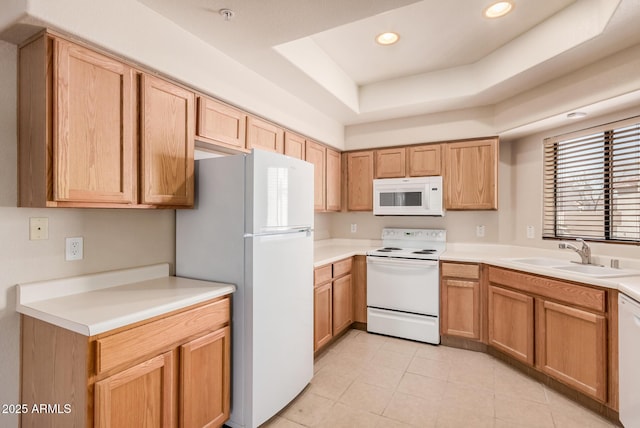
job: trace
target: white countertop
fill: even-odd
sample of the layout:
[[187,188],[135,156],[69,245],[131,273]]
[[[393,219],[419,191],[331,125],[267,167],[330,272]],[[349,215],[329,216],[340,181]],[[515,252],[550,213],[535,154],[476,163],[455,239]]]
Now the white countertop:
[[[538,248],[493,244],[456,243],[447,245],[447,249],[441,256],[439,260],[481,263],[562,279],[618,290],[628,295],[636,300],[640,301],[640,275],[608,278],[598,278],[560,270],[548,267],[530,265],[514,262],[514,258],[539,257],[554,258],[568,263],[573,260],[577,260],[577,254],[567,251],[542,249]],[[316,267],[355,255],[365,255],[368,250],[375,249],[381,247],[381,241],[336,239],[315,241],[314,266]],[[621,267],[640,271],[640,260],[621,260]],[[610,257],[594,255],[595,262],[605,265],[609,264]]]
[[236,289],[234,285],[169,276],[169,264],[160,264],[145,267],[121,270],[54,280],[17,285],[17,311],[21,313],[87,336],[91,336],[180,309],[218,297],[233,293]]

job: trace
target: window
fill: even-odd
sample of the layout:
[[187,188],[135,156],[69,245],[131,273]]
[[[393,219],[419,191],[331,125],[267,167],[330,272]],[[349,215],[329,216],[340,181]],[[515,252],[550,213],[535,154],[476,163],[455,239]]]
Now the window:
[[600,241],[640,243],[640,116],[630,119],[562,136],[546,139],[544,143],[544,198],[543,205],[544,215],[543,238],[579,238]]

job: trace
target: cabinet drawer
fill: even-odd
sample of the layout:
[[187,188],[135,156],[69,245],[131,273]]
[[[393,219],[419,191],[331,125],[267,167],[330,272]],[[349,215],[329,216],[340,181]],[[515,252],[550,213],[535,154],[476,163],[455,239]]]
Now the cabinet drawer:
[[579,306],[596,311],[605,312],[605,291],[536,275],[522,273],[491,267],[489,270],[489,282],[504,285],[508,287],[549,298],[575,306]]
[[333,263],[333,278],[336,278],[351,272],[352,264],[352,258],[348,258],[335,263]]
[[452,277],[474,279],[479,279],[479,265],[475,264],[469,264],[447,263],[442,263],[442,276],[447,277]]
[[228,322],[230,317],[230,298],[225,298],[209,304],[163,318],[105,337],[100,338],[96,340],[96,370],[98,374],[128,362],[166,349],[193,335],[210,330],[212,331],[221,325]]
[[332,265],[330,264],[314,269],[314,285],[319,285],[329,281],[332,279]]

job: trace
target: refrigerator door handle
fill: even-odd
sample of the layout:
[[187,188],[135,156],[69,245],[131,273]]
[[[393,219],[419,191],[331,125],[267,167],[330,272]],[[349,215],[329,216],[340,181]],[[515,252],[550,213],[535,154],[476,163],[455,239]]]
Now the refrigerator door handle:
[[293,227],[273,229],[257,233],[245,233],[243,236],[246,238],[265,236],[269,236],[291,234],[306,233],[308,237],[313,231],[313,228],[306,226],[302,227]]

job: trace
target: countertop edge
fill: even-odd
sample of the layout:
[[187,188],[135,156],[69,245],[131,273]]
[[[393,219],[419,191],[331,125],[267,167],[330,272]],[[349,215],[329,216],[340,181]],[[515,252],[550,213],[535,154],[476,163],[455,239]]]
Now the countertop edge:
[[[482,246],[500,250],[506,254],[486,255],[485,253],[463,252],[456,248],[451,250],[448,255],[446,250],[440,257],[440,261],[479,263],[563,280],[599,287],[616,290],[640,301],[640,276],[632,276],[608,278],[600,278],[584,276],[562,272],[551,271],[547,268],[520,264],[507,260],[518,257],[511,252],[520,249],[529,255],[543,256],[545,249],[522,247],[516,247],[506,244],[491,244]],[[367,250],[375,248],[370,246],[370,241],[364,240],[359,246],[355,239],[346,243],[339,239],[332,247],[331,240],[324,240],[314,249],[326,252],[328,247],[333,250],[331,255],[320,259],[314,259],[314,268],[318,267],[356,255],[366,255]]]

